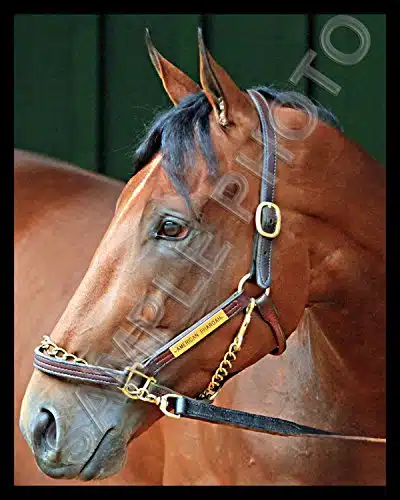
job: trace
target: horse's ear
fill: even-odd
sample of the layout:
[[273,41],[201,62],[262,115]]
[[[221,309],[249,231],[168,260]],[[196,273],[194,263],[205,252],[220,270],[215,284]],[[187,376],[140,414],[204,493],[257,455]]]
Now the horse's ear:
[[146,29],[145,38],[151,60],[162,81],[164,87],[169,97],[176,106],[184,97],[201,91],[201,87],[197,84],[188,76],[163,57],[154,46],[151,39],[150,34],[148,29]]
[[200,79],[203,90],[212,106],[216,115],[219,124],[224,127],[235,121],[234,116],[237,111],[247,111],[251,105],[245,95],[226,72],[212,57],[206,48],[204,42],[201,28],[198,28],[198,39],[200,58]]

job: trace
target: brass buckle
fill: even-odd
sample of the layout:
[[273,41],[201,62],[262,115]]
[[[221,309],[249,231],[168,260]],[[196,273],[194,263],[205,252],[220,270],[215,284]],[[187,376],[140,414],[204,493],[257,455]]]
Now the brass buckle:
[[[156,383],[156,379],[141,372],[133,366],[125,369],[129,373],[123,387],[119,389],[128,397],[134,400],[139,400],[151,403],[156,404],[165,415],[172,418],[179,419],[181,415],[176,415],[168,410],[168,398],[177,398],[182,396],[175,394],[167,394],[161,397],[149,393],[148,388],[152,382]],[[130,382],[133,375],[138,375],[146,380],[142,387],[137,387],[134,383]]]
[[[260,235],[269,238],[275,238],[279,234],[281,227],[281,213],[279,207],[275,203],[269,202],[261,202],[258,206],[256,210],[255,219],[256,229]],[[270,233],[263,230],[261,221],[262,211],[264,207],[274,208],[277,217],[276,226],[274,231]]]
[[[145,398],[148,394],[148,387],[152,382],[156,383],[156,379],[143,373],[136,369],[136,365],[131,367],[126,368],[125,371],[129,372],[126,380],[124,385],[125,386],[119,389],[128,397],[132,399],[141,399]],[[134,375],[137,375],[145,379],[145,384],[141,387],[136,386],[134,383],[131,383],[131,380]]]
[[183,397],[177,394],[170,393],[165,395],[160,398],[159,407],[160,410],[167,416],[171,418],[179,419],[182,415],[177,415],[167,410],[168,402],[168,398],[176,398]]

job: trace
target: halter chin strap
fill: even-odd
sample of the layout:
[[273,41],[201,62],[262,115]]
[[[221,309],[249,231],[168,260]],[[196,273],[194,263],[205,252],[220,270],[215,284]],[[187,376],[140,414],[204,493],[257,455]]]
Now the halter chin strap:
[[[280,233],[281,217],[279,207],[274,203],[276,168],[276,141],[273,128],[268,126],[269,107],[264,97],[256,90],[247,90],[256,107],[260,121],[263,149],[262,172],[260,200],[255,216],[256,233],[253,252],[253,258],[250,272],[241,280],[237,291],[224,302],[177,336],[143,362],[127,368],[123,371],[92,365],[56,345],[49,337],[45,337],[41,344],[34,352],[34,367],[47,374],[80,382],[96,384],[120,390],[129,398],[155,404],[166,415],[173,418],[184,417],[229,425],[266,433],[287,436],[325,437],[380,442],[386,442],[385,439],[360,436],[348,436],[297,424],[289,421],[213,406],[209,404],[214,398],[224,381],[231,363],[236,357],[254,309],[269,326],[275,338],[276,349],[270,354],[281,355],[286,347],[286,337],[280,325],[277,312],[269,296],[271,281],[271,256],[273,239]],[[208,335],[215,331],[240,312],[246,310],[246,314],[238,333],[220,364],[209,385],[201,395],[205,402],[186,397],[157,383],[155,376],[172,361],[183,354]],[[265,291],[257,299],[249,298],[243,290],[244,281],[255,279],[259,287]]]

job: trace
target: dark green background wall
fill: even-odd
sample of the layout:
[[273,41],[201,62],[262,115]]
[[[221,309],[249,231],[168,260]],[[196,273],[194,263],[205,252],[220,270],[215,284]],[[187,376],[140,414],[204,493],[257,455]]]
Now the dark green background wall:
[[[132,152],[143,134],[144,128],[159,111],[171,106],[148,57],[144,39],[144,28],[149,27],[156,46],[160,52],[194,79],[198,80],[197,26],[203,26],[207,44],[212,54],[243,89],[260,84],[277,86],[283,89],[300,91],[316,98],[338,116],[344,127],[345,134],[358,142],[381,162],[385,163],[385,16],[378,14],[353,15],[366,26],[371,36],[371,47],[365,58],[354,66],[345,66],[333,61],[322,51],[318,34],[331,15],[199,15],[193,14],[171,15],[17,15],[14,19],[14,125],[15,147],[47,154],[122,180],[129,179]],[[290,84],[289,78],[309,47],[318,54],[312,65],[343,87],[337,97],[303,77],[297,85]],[[346,28],[337,28],[332,35],[332,43],[342,52],[353,52],[359,45],[357,34]]]

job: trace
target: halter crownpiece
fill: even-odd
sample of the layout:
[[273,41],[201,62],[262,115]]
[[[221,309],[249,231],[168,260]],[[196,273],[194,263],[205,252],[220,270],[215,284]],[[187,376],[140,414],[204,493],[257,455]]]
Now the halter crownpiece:
[[[387,439],[362,436],[350,436],[301,425],[290,421],[223,408],[210,405],[221,388],[240,350],[254,311],[268,324],[275,340],[276,349],[269,354],[278,355],[283,353],[286,347],[286,337],[280,325],[278,315],[270,297],[272,243],[279,234],[281,227],[281,215],[279,207],[274,202],[276,170],[276,137],[272,126],[268,126],[269,110],[268,103],[260,92],[253,90],[247,90],[257,110],[260,122],[263,147],[262,174],[261,180],[260,201],[255,214],[255,222],[256,230],[253,249],[253,256],[250,272],[241,279],[237,290],[225,301],[143,361],[142,363],[127,367],[122,371],[89,364],[83,359],[64,350],[46,336],[34,352],[34,368],[50,375],[80,382],[100,385],[119,390],[128,398],[154,404],[166,415],[172,418],[184,417],[229,425],[266,433],[287,436],[300,436],[343,439],[384,443]],[[175,359],[184,354],[207,336],[214,332],[242,311],[246,312],[238,332],[219,365],[207,387],[198,395],[198,399],[189,398],[157,383],[156,377],[159,371]],[[248,297],[243,289],[245,281],[254,279],[263,292],[258,298]],[[224,100],[220,104],[220,122],[222,126],[226,120]]]
[[276,159],[276,136],[273,126],[268,126],[268,122],[270,111],[269,106],[265,98],[257,91],[251,89],[247,91],[257,110],[260,122],[263,149],[261,178],[260,201],[256,211],[255,219],[257,231],[255,235],[255,239],[253,249],[253,260],[252,264],[251,275],[255,275],[258,286],[265,289],[271,286],[272,241],[279,235],[281,224],[281,215],[279,207],[274,203],[276,175],[277,166]]

